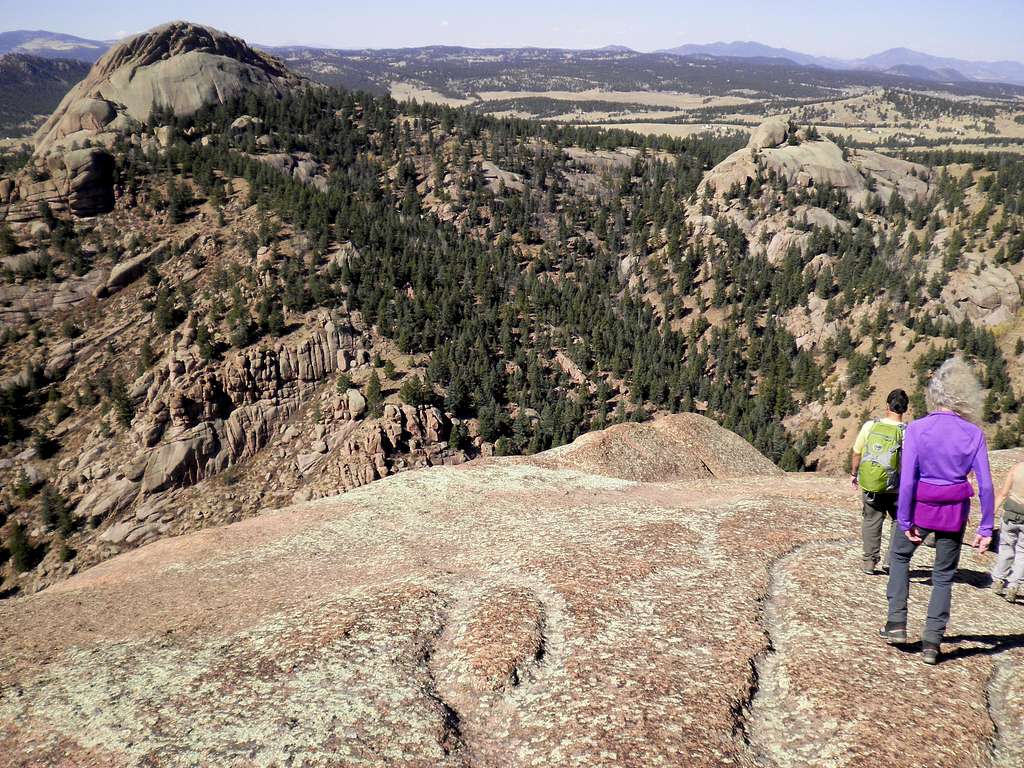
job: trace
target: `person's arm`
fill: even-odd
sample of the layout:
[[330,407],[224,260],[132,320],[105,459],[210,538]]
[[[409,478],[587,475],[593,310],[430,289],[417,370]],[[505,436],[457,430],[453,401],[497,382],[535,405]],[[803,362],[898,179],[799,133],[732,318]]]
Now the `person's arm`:
[[897,522],[902,531],[909,535],[913,526],[911,512],[919,473],[918,454],[914,432],[907,428],[902,447],[899,491],[897,505]]
[[983,552],[987,547],[993,532],[994,510],[994,501],[993,484],[989,465],[987,443],[983,433],[972,464],[978,483],[981,511],[981,519],[973,545]]
[[995,512],[998,513],[1008,497],[1013,485],[1013,478],[1021,466],[1024,466],[1024,462],[1015,465],[1011,468],[1001,488],[996,497],[994,504]]
[[860,429],[851,450],[851,482],[854,486],[858,486],[858,472],[861,461],[864,444],[872,422],[868,421]]

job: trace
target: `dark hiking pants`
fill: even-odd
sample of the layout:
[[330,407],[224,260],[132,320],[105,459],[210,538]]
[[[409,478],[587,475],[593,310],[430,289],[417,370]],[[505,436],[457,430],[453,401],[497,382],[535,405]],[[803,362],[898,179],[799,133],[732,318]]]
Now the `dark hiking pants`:
[[[938,644],[942,641],[950,615],[952,584],[958,567],[963,537],[963,532],[953,532],[935,531],[935,562],[932,572],[932,586],[925,627],[921,640]],[[890,555],[890,572],[887,589],[888,607],[888,622],[893,625],[906,626],[909,583],[910,562],[919,545],[912,542],[900,531],[893,539]],[[921,530],[922,538],[930,531]]]
[[[897,504],[897,494],[878,494],[863,492],[863,508],[862,531],[864,567],[873,568],[881,559],[883,567],[887,567],[889,563],[889,549],[899,527],[895,523]],[[882,556],[881,546],[884,524],[887,516],[890,522],[890,531],[889,542]]]

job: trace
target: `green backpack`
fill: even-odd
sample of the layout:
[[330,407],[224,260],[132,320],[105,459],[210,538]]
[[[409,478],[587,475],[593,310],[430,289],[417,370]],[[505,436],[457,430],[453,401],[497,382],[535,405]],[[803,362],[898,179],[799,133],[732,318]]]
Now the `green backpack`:
[[861,489],[871,493],[895,492],[898,488],[900,468],[901,452],[905,428],[903,424],[897,425],[874,421],[866,438],[858,471],[858,482]]

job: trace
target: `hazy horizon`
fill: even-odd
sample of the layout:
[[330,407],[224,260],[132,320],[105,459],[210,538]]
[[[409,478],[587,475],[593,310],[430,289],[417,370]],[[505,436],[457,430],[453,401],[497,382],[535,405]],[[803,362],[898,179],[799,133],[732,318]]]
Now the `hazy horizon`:
[[521,0],[511,12],[463,0],[428,7],[405,0],[391,3],[386,12],[348,3],[333,4],[318,0],[293,4],[282,17],[278,5],[261,0],[217,2],[154,2],[141,6],[125,2],[111,2],[76,15],[66,4],[45,0],[28,5],[14,0],[0,0],[6,30],[39,29],[101,40],[117,39],[175,19],[185,19],[219,28],[258,44],[275,46],[296,45],[352,49],[447,45],[486,48],[537,47],[587,49],[619,44],[644,52],[690,44],[749,41],[809,54],[844,59],[860,58],[891,48],[903,47],[937,56],[983,61],[1024,60],[1024,46],[1020,41],[1017,24],[1006,24],[1022,10],[1014,0],[978,0],[965,15],[962,2],[885,2],[866,0],[854,12],[831,5],[810,11],[802,7],[766,8],[755,2],[733,2],[724,10],[710,11],[705,3],[652,1],[631,4],[625,15],[620,4],[600,1],[567,0],[556,7],[533,0]]

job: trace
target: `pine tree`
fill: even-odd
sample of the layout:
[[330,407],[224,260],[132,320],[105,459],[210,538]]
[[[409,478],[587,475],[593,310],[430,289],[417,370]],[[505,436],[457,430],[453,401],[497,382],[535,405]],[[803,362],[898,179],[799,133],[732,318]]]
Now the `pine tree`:
[[23,467],[19,469],[14,485],[13,490],[17,498],[26,499],[32,495],[34,489],[33,485]]
[[399,394],[401,400],[405,403],[412,406],[421,406],[429,403],[430,399],[430,391],[418,376],[412,376],[402,383]]
[[153,365],[155,357],[152,345],[148,336],[143,342],[140,352],[139,362],[138,367],[139,373],[145,372]]
[[168,216],[171,224],[177,224],[181,223],[186,219],[187,213],[187,208],[192,204],[192,195],[187,185],[177,183],[172,179],[168,185]]
[[169,290],[165,288],[161,288],[157,296],[154,311],[154,321],[157,328],[162,332],[169,332],[178,326],[180,319],[177,315],[173,298]]
[[23,524],[19,521],[14,521],[6,544],[14,570],[19,573],[27,572],[34,567],[35,554],[28,540]]
[[49,529],[55,529],[65,536],[71,533],[74,527],[74,521],[65,498],[55,489],[48,484],[43,490],[40,503],[40,512],[44,525]]
[[111,381],[110,393],[109,396],[119,423],[126,428],[130,426],[134,417],[135,408],[124,380],[119,376],[115,376]]
[[208,362],[212,360],[216,357],[216,347],[209,328],[205,323],[200,323],[196,329],[196,342],[202,359]]
[[50,458],[56,454],[60,448],[60,444],[45,429],[36,433],[33,439],[33,446],[40,458],[45,460]]
[[0,255],[6,256],[13,255],[18,250],[18,244],[9,225],[5,222],[0,227]]
[[372,370],[368,383],[367,383],[365,395],[367,403],[367,408],[370,414],[376,417],[381,415],[383,408],[383,398],[381,382],[376,370]]

